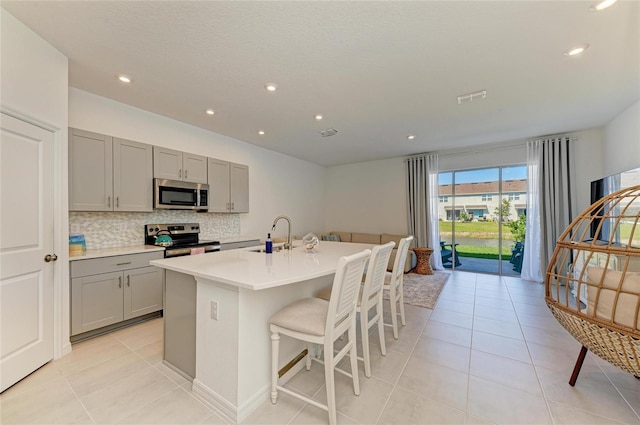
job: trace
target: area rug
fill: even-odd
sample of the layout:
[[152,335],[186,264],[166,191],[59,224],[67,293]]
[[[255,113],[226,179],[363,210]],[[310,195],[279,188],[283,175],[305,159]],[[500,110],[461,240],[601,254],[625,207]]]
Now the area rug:
[[[436,303],[442,289],[448,280],[450,273],[435,271],[433,275],[424,275],[413,273],[405,274],[403,279],[404,293],[404,303],[425,308],[433,309]],[[388,291],[385,291],[383,296],[387,301],[389,298]]]

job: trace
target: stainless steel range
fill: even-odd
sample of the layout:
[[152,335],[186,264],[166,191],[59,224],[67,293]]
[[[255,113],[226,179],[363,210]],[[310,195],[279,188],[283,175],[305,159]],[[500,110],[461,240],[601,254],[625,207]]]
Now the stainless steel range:
[[152,245],[165,246],[165,258],[197,254],[205,252],[211,252],[220,251],[220,242],[216,241],[205,241],[199,240],[200,227],[198,223],[173,223],[171,224],[149,224],[145,225],[145,244]]

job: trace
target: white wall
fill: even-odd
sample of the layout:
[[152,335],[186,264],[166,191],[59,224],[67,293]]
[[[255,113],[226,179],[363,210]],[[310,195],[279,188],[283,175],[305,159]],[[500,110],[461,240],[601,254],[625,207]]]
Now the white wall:
[[575,146],[573,163],[575,171],[576,186],[577,194],[577,202],[576,215],[580,213],[591,204],[590,197],[590,185],[591,181],[598,179],[602,173],[603,165],[602,157],[596,153],[601,152],[603,141],[603,130],[601,127],[595,129],[571,133],[578,138]]
[[68,192],[67,133],[68,101],[67,93],[68,81],[68,61],[66,57],[6,11],[0,7],[0,94],[0,108],[3,112],[51,131],[54,135],[54,249],[59,259],[54,266],[54,356],[57,358],[71,349],[69,342],[69,285],[68,262]]
[[30,116],[46,124],[60,128],[65,128],[67,121],[67,110],[68,62],[67,58],[23,24],[5,10],[0,7],[1,23],[1,101],[3,109],[7,111],[12,111]]
[[408,233],[406,202],[407,192],[405,176],[405,165],[404,158],[395,158],[391,159],[330,167],[328,172],[327,185],[326,230],[371,233],[381,233],[404,234]]
[[[292,221],[292,233],[300,236],[312,229],[324,229],[324,207],[326,168],[321,166],[274,152],[118,102],[77,89],[69,88],[69,126],[141,142],[248,165],[250,186],[250,214],[240,214],[240,236],[266,238],[275,217],[281,214],[288,215]],[[286,235],[286,223],[280,223],[275,233],[278,237]]]
[[[327,186],[327,195],[326,230],[347,231],[373,233],[395,233],[402,234],[408,232],[406,200],[406,172],[404,158],[394,158],[383,160],[330,167],[328,171]],[[509,143],[451,152],[441,153],[439,160],[440,171],[472,169],[503,165],[526,164],[526,142],[522,140]],[[593,155],[601,149],[602,129],[594,129],[567,134],[577,138],[574,163],[576,172],[578,213],[589,205],[591,181],[598,178],[602,168],[600,155]]]
[[611,175],[632,169],[640,166],[640,100],[638,100],[607,124],[604,128],[604,142],[602,148],[602,152],[604,160],[604,166],[603,173],[600,177]]

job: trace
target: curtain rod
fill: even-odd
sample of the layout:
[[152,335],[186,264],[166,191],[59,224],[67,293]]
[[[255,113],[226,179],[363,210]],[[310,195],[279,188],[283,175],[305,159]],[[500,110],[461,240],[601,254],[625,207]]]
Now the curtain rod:
[[450,156],[476,154],[482,152],[486,152],[500,150],[504,150],[523,147],[525,146],[525,143],[519,143],[521,144],[514,145],[494,147],[481,149],[474,149],[463,151],[436,151],[417,154],[411,155],[406,158],[407,161],[412,158],[417,157],[436,154],[440,157],[445,157]]
[[436,151],[410,155],[405,159],[408,160],[415,157],[436,154],[440,157],[458,156],[462,156],[475,154],[494,151],[506,150],[525,147],[529,141],[553,139],[554,138],[569,138],[569,140],[573,142],[578,140],[578,138],[574,136],[552,135],[547,136],[541,136],[534,139],[529,139],[521,141],[515,144],[513,144],[481,148],[465,150],[451,151]]

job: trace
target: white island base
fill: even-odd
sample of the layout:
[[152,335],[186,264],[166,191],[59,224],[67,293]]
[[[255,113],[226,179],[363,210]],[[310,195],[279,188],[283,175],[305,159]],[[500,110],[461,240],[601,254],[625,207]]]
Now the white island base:
[[[311,297],[321,288],[331,285],[339,257],[370,249],[372,245],[334,242],[322,242],[316,253],[306,253],[303,247],[297,247],[292,250],[267,254],[244,249],[151,261],[152,265],[195,277],[196,283],[196,327],[195,334],[196,348],[195,375],[192,389],[194,394],[228,418],[237,423],[244,419],[261,404],[270,399],[271,345],[268,320],[279,309],[301,298]],[[298,341],[282,338],[280,346],[280,367],[288,363],[306,347]],[[303,361],[286,374],[292,376],[303,367]],[[171,326],[171,314],[168,310],[165,319],[165,327]],[[167,308],[171,307],[171,299],[167,298]]]

